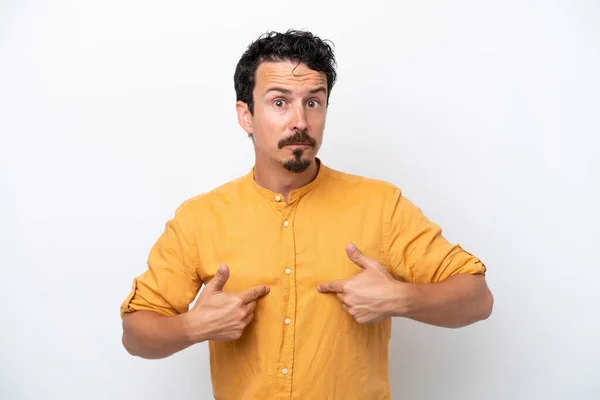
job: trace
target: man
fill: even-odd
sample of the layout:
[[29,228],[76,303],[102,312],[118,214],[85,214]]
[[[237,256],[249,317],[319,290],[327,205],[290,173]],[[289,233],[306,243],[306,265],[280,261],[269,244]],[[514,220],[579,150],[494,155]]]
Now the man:
[[[208,341],[214,397],[218,399],[389,399],[388,344],[391,334],[391,317],[403,317],[439,326],[457,328],[489,317],[494,301],[484,279],[485,267],[476,257],[444,239],[438,226],[427,219],[393,184],[334,171],[316,157],[322,142],[329,97],[336,78],[334,55],[329,45],[309,32],[290,31],[265,35],[250,45],[238,63],[234,77],[238,122],[252,139],[255,151],[255,165],[247,175],[181,204],[150,252],[147,271],[134,280],[133,289],[121,307],[124,346],[131,354],[145,358],[163,358],[199,342]],[[204,284],[194,307],[188,309]]]

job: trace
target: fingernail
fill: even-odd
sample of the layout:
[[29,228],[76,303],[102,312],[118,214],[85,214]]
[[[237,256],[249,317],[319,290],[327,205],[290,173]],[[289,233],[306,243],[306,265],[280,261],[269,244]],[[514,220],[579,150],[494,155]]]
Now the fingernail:
[[317,286],[317,290],[318,292],[322,292],[322,290],[320,286]]

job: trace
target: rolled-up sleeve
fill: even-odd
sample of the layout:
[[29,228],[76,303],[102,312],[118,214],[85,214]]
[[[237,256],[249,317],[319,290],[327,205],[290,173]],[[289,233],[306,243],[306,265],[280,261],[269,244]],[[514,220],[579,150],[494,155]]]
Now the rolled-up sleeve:
[[390,215],[386,227],[387,247],[389,254],[390,269],[396,278],[415,283],[432,283],[441,281],[451,276],[459,274],[486,274],[486,267],[482,261],[462,248],[460,244],[451,244],[442,234],[442,229],[426,217],[421,210],[417,207],[404,196],[399,188],[396,187],[389,203],[390,209]]
[[134,279],[131,291],[120,307],[121,317],[126,313],[141,310],[150,310],[167,316],[180,314],[187,311],[190,303],[194,300],[202,284],[201,280],[198,274],[198,255],[194,235],[194,223],[193,214],[183,206],[180,206],[172,219],[167,222],[163,232],[151,249],[148,257],[147,268],[143,273]]

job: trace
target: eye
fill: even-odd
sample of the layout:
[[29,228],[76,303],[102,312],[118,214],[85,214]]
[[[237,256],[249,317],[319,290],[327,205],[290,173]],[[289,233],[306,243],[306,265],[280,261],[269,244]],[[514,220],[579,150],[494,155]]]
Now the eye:
[[320,104],[321,103],[317,100],[314,99],[310,100],[306,103],[307,107],[311,108],[315,108],[319,106]]
[[273,105],[277,108],[281,108],[285,106],[285,104],[286,104],[284,99],[277,99],[273,101]]

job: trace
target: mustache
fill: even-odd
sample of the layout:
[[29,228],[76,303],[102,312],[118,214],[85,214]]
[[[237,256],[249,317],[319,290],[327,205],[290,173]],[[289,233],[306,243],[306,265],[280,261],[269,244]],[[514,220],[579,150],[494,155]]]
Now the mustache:
[[281,149],[286,146],[292,144],[304,144],[309,145],[312,147],[316,147],[316,140],[309,136],[306,130],[304,131],[296,131],[292,136],[282,139],[278,143],[278,148]]

